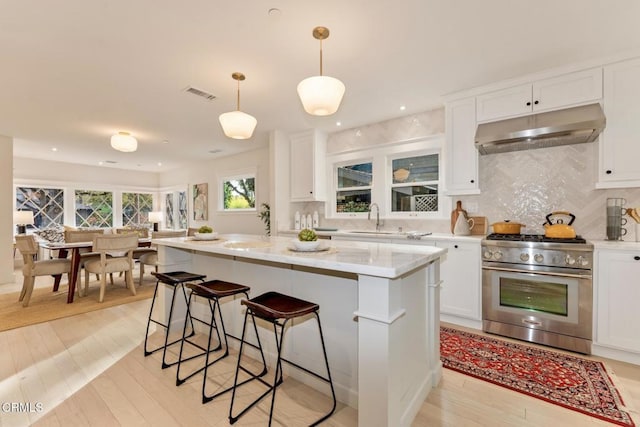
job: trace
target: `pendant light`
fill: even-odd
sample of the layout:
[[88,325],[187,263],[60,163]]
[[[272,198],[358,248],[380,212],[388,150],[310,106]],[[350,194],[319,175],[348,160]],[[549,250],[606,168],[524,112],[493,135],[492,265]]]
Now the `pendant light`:
[[137,140],[127,132],[119,132],[112,136],[110,141],[111,147],[119,151],[126,152],[133,152],[137,150]]
[[246,80],[244,74],[238,72],[234,72],[231,77],[237,81],[237,110],[235,111],[224,113],[219,116],[219,120],[224,132],[227,137],[235,139],[247,139],[251,137],[257,124],[257,120],[252,116],[241,111],[240,110],[240,81]]
[[345,85],[339,80],[335,78],[323,75],[322,39],[323,40],[329,37],[329,30],[325,27],[316,27],[313,31],[313,36],[320,41],[320,75],[307,78],[300,82],[297,87],[297,90],[305,111],[311,115],[322,116],[326,116],[335,113],[338,109],[345,91]]

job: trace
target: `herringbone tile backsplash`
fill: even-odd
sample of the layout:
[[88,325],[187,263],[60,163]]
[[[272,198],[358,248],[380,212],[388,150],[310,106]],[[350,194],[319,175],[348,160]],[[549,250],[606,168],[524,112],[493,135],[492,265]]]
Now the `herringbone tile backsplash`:
[[[463,206],[470,202],[478,203],[478,214],[488,216],[490,223],[507,219],[525,224],[524,233],[544,233],[543,224],[548,213],[559,210],[569,211],[577,216],[574,225],[577,233],[588,239],[597,240],[606,239],[606,199],[610,197],[624,197],[627,201],[627,206],[640,207],[640,188],[625,189],[595,190],[595,184],[597,177],[597,157],[598,143],[592,143],[481,156],[479,162],[481,195],[456,198],[463,201]],[[628,234],[623,240],[634,240],[633,220],[629,217]]]

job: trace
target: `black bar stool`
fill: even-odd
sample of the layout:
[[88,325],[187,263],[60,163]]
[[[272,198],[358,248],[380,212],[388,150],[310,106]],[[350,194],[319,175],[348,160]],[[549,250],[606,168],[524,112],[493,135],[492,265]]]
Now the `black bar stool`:
[[[311,425],[317,425],[332,415],[336,408],[336,400],[334,388],[331,377],[327,355],[318,312],[320,305],[276,292],[268,292],[252,299],[242,300],[242,304],[247,306],[241,340],[229,414],[229,422],[233,424],[252,407],[270,393],[272,393],[272,397],[269,416],[269,427],[272,421],[276,389],[283,381],[283,375],[281,362],[285,362],[317,378],[330,384],[333,403],[331,410]],[[275,339],[278,352],[274,379],[273,384],[269,384],[261,378],[255,377],[248,380],[256,379],[269,388],[264,393],[234,416],[233,411],[236,389],[245,382],[238,384],[239,370],[247,371],[241,365],[242,354],[247,321],[250,314],[255,328],[255,316],[273,324]],[[282,349],[284,332],[288,321],[294,318],[313,314],[317,320],[323,352],[328,377],[324,377],[282,357]],[[277,327],[281,327],[279,337]]]
[[[162,370],[179,362],[166,363],[166,348],[183,340],[182,338],[169,342],[169,331],[172,319],[176,296],[176,288],[181,288],[185,301],[188,305],[188,300],[184,284],[188,282],[200,281],[204,281],[206,275],[197,274],[180,271],[162,273],[154,272],[150,273],[155,276],[157,280],[148,319],[145,337],[144,350],[145,357],[159,350],[163,350],[162,363]],[[163,323],[152,318],[153,311],[160,283],[166,285],[173,291],[167,323]],[[164,344],[154,349],[149,349],[147,344],[149,333],[149,329],[151,322],[165,328],[165,335]],[[191,336],[195,333],[192,321],[187,314],[185,321],[185,325],[188,319],[191,326],[191,332],[189,336]]]
[[[181,385],[187,380],[200,372],[204,371],[204,375],[202,387],[202,404],[206,403],[220,395],[230,391],[232,386],[208,396],[206,392],[207,372],[209,367],[229,355],[228,337],[240,339],[226,333],[224,322],[220,306],[220,298],[243,294],[248,298],[250,287],[243,285],[217,280],[213,280],[202,283],[190,283],[185,286],[191,290],[187,307],[189,319],[209,326],[207,348],[189,340],[187,336],[187,322],[185,322],[183,330],[183,338],[181,343],[176,376],[176,386]],[[211,314],[210,321],[195,317],[191,309],[191,303],[196,297],[205,298],[208,302]],[[205,355],[205,364],[182,378],[180,374],[182,363]],[[183,351],[185,342],[201,350],[198,354],[183,358]],[[211,341],[214,328],[217,336],[218,344],[215,348],[211,349]],[[224,353],[220,355],[210,362],[211,353],[222,350],[224,341]],[[263,355],[263,371],[257,376],[262,376],[267,373],[266,362]],[[261,351],[260,341],[258,337],[258,346],[248,343]],[[216,310],[218,314],[219,324],[216,320]],[[257,337],[257,328],[254,324],[255,331]]]

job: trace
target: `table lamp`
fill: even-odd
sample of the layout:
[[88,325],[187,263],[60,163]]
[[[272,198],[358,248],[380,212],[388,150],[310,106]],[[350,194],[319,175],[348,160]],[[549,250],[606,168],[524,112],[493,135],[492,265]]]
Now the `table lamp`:
[[34,216],[32,211],[24,210],[26,211],[14,211],[13,216],[13,222],[17,227],[17,234],[26,234],[26,225],[34,225]]
[[154,212],[149,212],[148,216],[149,222],[153,223],[153,231],[158,231],[158,225],[162,220],[162,212],[158,211]]

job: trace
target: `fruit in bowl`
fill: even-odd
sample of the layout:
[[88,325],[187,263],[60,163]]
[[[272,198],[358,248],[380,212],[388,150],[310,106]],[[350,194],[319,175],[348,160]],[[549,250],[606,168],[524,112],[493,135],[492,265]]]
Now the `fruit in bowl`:
[[296,249],[302,251],[310,251],[315,250],[319,247],[320,243],[318,239],[317,235],[313,230],[309,229],[302,229],[298,234],[297,239],[293,239],[293,243]]
[[194,238],[197,240],[213,240],[217,238],[218,234],[217,232],[214,232],[212,227],[206,225],[200,227],[197,232],[194,233]]

